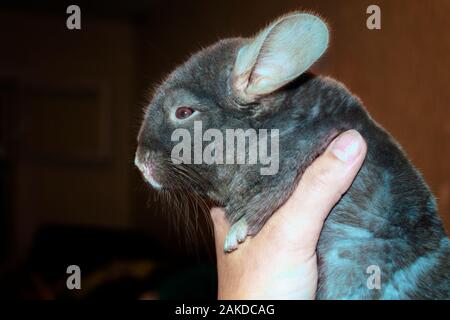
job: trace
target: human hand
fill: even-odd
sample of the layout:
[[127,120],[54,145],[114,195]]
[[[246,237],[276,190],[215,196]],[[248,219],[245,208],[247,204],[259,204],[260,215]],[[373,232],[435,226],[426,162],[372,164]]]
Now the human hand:
[[286,203],[277,210],[258,234],[254,238],[249,237],[238,249],[230,253],[224,253],[223,248],[224,240],[230,227],[221,208],[212,208],[211,213],[214,226],[218,273],[218,299],[314,299],[317,287],[318,275],[316,247],[323,224],[329,213],[352,183],[362,164],[367,151],[367,146],[361,135],[356,130],[350,130],[338,136],[321,156],[315,160],[302,176],[298,186]]

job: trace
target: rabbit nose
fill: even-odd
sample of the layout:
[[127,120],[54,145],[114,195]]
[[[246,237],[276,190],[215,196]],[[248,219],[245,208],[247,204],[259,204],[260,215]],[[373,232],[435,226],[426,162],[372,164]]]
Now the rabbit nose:
[[156,180],[155,175],[155,165],[150,158],[150,151],[146,151],[142,152],[139,148],[138,149],[135,156],[135,165],[138,167],[146,181],[152,185],[155,189],[161,189],[162,185]]
[[138,148],[136,152],[134,162],[135,166],[139,168],[142,172],[143,171],[145,166],[147,166],[147,164],[149,161],[150,152],[148,151],[144,151],[140,148]]
[[142,163],[144,164],[140,164],[140,167],[138,167],[141,171],[146,179],[154,178],[153,177],[154,171],[154,167],[151,163],[147,162]]
[[146,151],[142,152],[139,148],[136,153],[134,162],[138,169],[143,173],[146,178],[151,177],[152,177],[155,169],[154,165],[150,159],[150,151]]

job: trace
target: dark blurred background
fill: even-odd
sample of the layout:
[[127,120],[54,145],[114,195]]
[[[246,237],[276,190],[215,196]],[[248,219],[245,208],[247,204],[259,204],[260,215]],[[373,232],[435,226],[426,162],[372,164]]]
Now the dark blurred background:
[[[332,38],[330,50],[312,70],[339,79],[362,99],[372,116],[396,137],[424,176],[438,199],[441,215],[449,229],[450,97],[450,38],[449,1],[445,0],[344,0],[192,1],[135,0],[119,1],[77,1],[73,3],[55,0],[35,2],[18,1],[0,6],[0,296],[37,299],[102,297],[157,298],[215,298],[214,254],[204,241],[185,241],[188,237],[200,238],[199,229],[208,237],[207,226],[180,232],[173,225],[173,213],[156,201],[133,166],[135,140],[145,105],[152,88],[173,68],[195,51],[224,37],[252,35],[277,16],[297,8],[317,12],[329,22]],[[82,291],[70,291],[65,288],[66,268],[72,264],[80,265],[82,272]],[[372,4],[380,5],[382,14],[382,29],[371,31],[366,28],[366,8]],[[81,30],[68,30],[66,9],[71,3],[81,7]],[[187,230],[182,221],[177,228]]]

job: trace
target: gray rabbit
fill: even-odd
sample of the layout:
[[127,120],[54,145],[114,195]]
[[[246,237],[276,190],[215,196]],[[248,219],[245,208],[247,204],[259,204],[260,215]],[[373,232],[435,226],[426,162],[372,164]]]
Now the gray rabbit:
[[[336,205],[326,221],[318,243],[319,273],[317,299],[450,299],[449,266],[450,243],[437,212],[436,201],[420,174],[413,166],[396,141],[368,115],[361,102],[337,81],[309,73],[308,69],[326,50],[329,38],[327,25],[315,15],[295,12],[277,19],[253,38],[235,38],[222,40],[194,55],[170,74],[156,91],[147,109],[139,135],[136,163],[146,180],[156,189],[182,189],[207,196],[225,208],[228,220],[232,225],[224,246],[225,251],[235,250],[248,235],[256,235],[273,213],[291,194],[305,169],[339,133],[351,129],[358,130],[367,142],[368,150],[365,161],[353,184]],[[176,129],[182,129],[194,136],[195,122],[201,122],[203,130],[216,129],[225,134],[227,129],[277,129],[279,169],[275,175],[261,175],[262,164],[199,163],[174,161],[173,150],[180,141],[174,141],[172,134]],[[367,285],[367,267],[377,265],[381,272],[381,288],[371,290]],[[222,152],[220,148],[211,153]]]

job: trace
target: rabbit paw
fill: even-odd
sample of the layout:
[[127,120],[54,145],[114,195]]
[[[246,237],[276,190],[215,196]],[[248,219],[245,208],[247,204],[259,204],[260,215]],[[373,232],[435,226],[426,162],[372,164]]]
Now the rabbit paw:
[[242,218],[232,225],[225,239],[224,246],[224,251],[227,253],[231,252],[237,249],[239,244],[245,241],[246,238],[248,234],[248,225],[245,219],[243,218]]

